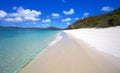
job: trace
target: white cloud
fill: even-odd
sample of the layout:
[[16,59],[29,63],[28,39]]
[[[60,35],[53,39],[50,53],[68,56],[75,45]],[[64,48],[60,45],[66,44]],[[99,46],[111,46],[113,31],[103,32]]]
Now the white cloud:
[[69,25],[72,23],[68,22],[65,24]]
[[48,14],[47,18],[51,17],[49,16]]
[[71,9],[68,11],[64,11],[62,12],[66,15],[71,15],[75,13],[74,10],[75,9]]
[[42,22],[47,23],[51,22],[51,20],[49,19],[43,19]]
[[12,18],[6,18],[5,21],[12,22],[15,20]]
[[18,7],[13,7],[14,11],[15,10],[17,11],[14,13],[6,13],[5,11],[1,10],[0,11],[0,17],[3,17],[5,21],[14,22],[27,21],[38,21],[41,19],[39,17],[42,13],[39,11],[27,9],[21,8],[23,7],[20,7],[16,8]]
[[82,19],[83,19],[89,16],[89,13],[87,12],[86,11],[83,15]]
[[14,5],[13,10],[16,10],[18,8],[15,6]]
[[14,20],[18,22],[22,21],[22,18],[20,17],[16,17]]
[[36,24],[36,22],[33,22],[33,24]]
[[61,1],[64,3],[67,1],[63,0]]
[[47,27],[51,25],[50,24],[42,24],[43,27]]
[[31,17],[24,17],[25,20],[35,21],[39,21],[40,19],[39,18]]
[[22,18],[21,17],[18,17],[14,18],[5,18],[5,21],[12,22],[21,22],[22,20]]
[[71,21],[71,18],[66,18],[61,20],[63,21],[61,22],[66,22]]
[[1,10],[0,11],[0,18],[5,17],[7,14],[5,11]]
[[[25,9],[21,7],[20,7],[16,9],[18,11],[15,13],[10,13],[9,16],[12,17],[20,17],[24,19],[24,20],[37,21],[39,20],[38,16],[39,18],[39,15],[43,14],[39,11],[27,9]],[[14,8],[15,10],[15,7]]]
[[59,18],[60,16],[60,14],[56,13],[52,13],[52,16],[55,18]]
[[104,6],[101,10],[102,11],[108,12],[113,10],[114,9],[108,6]]
[[79,20],[78,16],[77,18],[76,16],[75,20]]
[[88,17],[89,13],[87,12],[85,12],[84,15],[84,17]]

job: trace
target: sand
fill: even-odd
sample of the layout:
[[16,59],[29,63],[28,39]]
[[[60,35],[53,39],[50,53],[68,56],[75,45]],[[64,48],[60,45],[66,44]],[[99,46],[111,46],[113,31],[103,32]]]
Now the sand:
[[102,28],[97,29],[99,28],[88,28],[80,29],[68,30],[64,31],[64,32],[68,33],[73,36],[73,37],[79,39],[77,40],[81,40],[87,43],[91,46],[95,48],[97,48],[95,49],[106,53],[113,56],[120,58],[120,39],[119,41],[120,37],[120,26],[115,26],[117,27]]
[[69,33],[65,32],[66,33],[62,32],[61,37],[62,35],[62,39],[56,43],[55,43],[47,48],[44,52],[36,57],[22,69],[21,69],[19,73],[120,73],[120,58],[112,56],[104,52],[97,50],[93,47],[91,47],[88,43],[87,45],[85,41],[79,40]]

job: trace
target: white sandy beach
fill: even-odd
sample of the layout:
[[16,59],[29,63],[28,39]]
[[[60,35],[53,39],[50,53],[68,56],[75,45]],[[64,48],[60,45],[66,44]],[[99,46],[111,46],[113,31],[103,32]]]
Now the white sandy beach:
[[120,39],[119,41],[120,33],[120,25],[119,27],[115,27],[100,29],[94,29],[96,28],[89,29],[85,29],[69,30],[64,30],[60,36],[62,36],[61,40],[60,40],[47,48],[44,52],[36,57],[21,70],[20,71],[19,73],[120,73]]
[[120,58],[120,38],[119,40],[120,36],[120,26],[115,27],[103,28],[101,28],[97,29],[93,28],[86,29],[88,28],[84,29],[79,29],[73,30],[63,31],[65,32],[73,36],[73,37],[79,39],[77,40],[81,40],[87,43],[92,47],[97,49],[98,50],[109,54],[110,55]]

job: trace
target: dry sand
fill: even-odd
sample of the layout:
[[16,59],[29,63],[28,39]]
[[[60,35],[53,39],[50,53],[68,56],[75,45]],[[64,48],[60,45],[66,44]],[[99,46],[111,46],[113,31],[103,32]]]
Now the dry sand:
[[85,42],[86,44],[87,42],[90,46],[95,47],[95,49],[99,50],[100,51],[104,52],[110,55],[120,58],[120,39],[119,41],[120,37],[120,26],[115,26],[117,27],[102,28],[97,29],[99,28],[87,28],[81,29],[67,30],[63,31],[67,33],[68,33],[73,36],[73,37],[78,39],[79,41],[79,39]]
[[61,35],[64,37],[58,42],[53,45],[48,47],[43,53],[35,58],[21,70],[20,71],[19,73],[120,73],[120,59],[107,54],[103,52],[97,50],[92,47],[91,47],[87,44],[82,41],[76,39],[72,36],[63,32]]

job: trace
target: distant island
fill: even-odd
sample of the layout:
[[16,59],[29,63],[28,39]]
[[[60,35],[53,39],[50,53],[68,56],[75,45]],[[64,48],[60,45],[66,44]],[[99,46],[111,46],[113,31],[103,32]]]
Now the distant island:
[[32,27],[34,28],[25,28],[21,27],[9,26],[8,27],[0,26],[0,28],[5,29],[22,29],[35,30],[62,30],[61,28],[51,27],[43,28],[35,27],[37,28]]
[[111,12],[102,14],[102,15],[95,16],[91,16],[83,19],[81,19],[72,24],[73,25],[67,26],[69,27],[65,29],[72,29],[85,28],[92,28],[93,27],[98,28],[102,28],[114,26],[119,26],[120,24],[120,8],[118,8],[116,9]]

